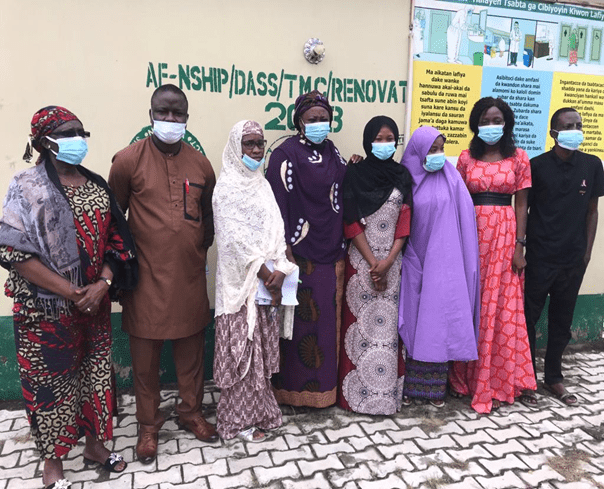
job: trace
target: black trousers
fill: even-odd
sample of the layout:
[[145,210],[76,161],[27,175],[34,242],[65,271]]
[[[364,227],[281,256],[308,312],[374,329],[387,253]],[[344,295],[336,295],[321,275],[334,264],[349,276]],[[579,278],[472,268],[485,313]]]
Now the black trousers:
[[536,333],[535,326],[540,317],[548,294],[550,298],[548,310],[548,337],[544,371],[544,382],[550,385],[562,382],[562,355],[571,338],[571,328],[576,301],[586,268],[582,263],[572,268],[553,268],[546,265],[534,263],[528,263],[525,272],[525,315],[534,369],[536,375],[535,360]]
[[517,61],[518,53],[511,52],[510,55],[510,64],[512,65],[516,65]]

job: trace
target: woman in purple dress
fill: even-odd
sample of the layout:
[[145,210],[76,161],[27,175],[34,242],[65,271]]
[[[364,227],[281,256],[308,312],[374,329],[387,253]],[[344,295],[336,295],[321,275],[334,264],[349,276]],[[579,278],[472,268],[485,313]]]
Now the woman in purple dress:
[[335,403],[337,386],[337,340],[340,326],[343,289],[345,243],[343,233],[343,213],[341,197],[341,188],[346,169],[346,162],[328,138],[333,111],[327,99],[316,90],[298,97],[295,103],[294,123],[299,133],[285,140],[271,155],[266,176],[272,188],[284,221],[288,257],[301,268],[292,340],[281,340],[281,365],[279,374],[272,377],[276,398],[279,403],[297,406],[326,407]]
[[477,359],[477,338],[480,315],[480,286],[478,241],[473,203],[459,173],[444,157],[444,136],[435,128],[425,125],[414,132],[404,153],[402,163],[412,175],[414,208],[408,245],[402,260],[401,290],[399,312],[399,332],[406,348],[406,368],[403,392],[403,404],[409,404],[412,398],[422,399],[437,407],[444,406],[449,366],[451,360],[468,361]]

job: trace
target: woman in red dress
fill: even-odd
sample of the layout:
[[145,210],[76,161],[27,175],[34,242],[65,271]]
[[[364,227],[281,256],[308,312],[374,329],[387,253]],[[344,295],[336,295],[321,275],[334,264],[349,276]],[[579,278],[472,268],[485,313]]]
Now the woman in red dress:
[[[453,395],[472,395],[472,408],[481,413],[488,413],[499,408],[502,402],[513,403],[516,397],[526,405],[533,406],[537,403],[532,391],[537,390],[532,364],[523,306],[523,270],[526,264],[523,251],[527,217],[527,195],[531,185],[530,162],[525,151],[515,146],[513,133],[514,115],[508,104],[501,99],[486,97],[479,100],[471,111],[469,125],[474,134],[469,149],[462,152],[458,160],[457,167],[474,200],[479,240],[481,287],[481,315],[478,345],[478,360],[466,363],[455,362],[450,377],[450,383]],[[512,194],[515,198],[512,208]]]

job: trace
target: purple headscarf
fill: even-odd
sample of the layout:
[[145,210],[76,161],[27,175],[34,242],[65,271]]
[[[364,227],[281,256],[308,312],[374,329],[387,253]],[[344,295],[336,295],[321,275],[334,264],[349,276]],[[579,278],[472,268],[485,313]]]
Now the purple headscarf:
[[415,360],[427,362],[468,361],[477,359],[477,343],[480,314],[480,276],[478,242],[474,207],[470,196],[457,170],[447,160],[442,170],[431,173],[423,169],[423,163],[434,141],[442,135],[435,127],[423,126],[414,132],[404,153],[402,163],[410,172],[413,178],[413,193],[414,209],[409,240],[402,262],[402,271],[399,313],[399,333],[407,349],[408,354]]

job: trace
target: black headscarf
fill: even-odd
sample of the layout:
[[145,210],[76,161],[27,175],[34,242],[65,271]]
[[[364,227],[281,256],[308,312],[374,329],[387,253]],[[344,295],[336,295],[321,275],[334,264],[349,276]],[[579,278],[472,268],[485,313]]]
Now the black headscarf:
[[398,144],[399,132],[396,123],[390,118],[386,116],[376,116],[369,121],[365,127],[363,135],[363,145],[367,158],[361,162],[348,167],[343,183],[344,219],[346,223],[350,224],[376,212],[388,199],[394,187],[400,191],[405,202],[411,205],[411,197],[412,179],[408,170],[391,158],[383,161],[374,156],[372,152],[372,143],[383,126],[390,127],[395,137],[395,144]]

